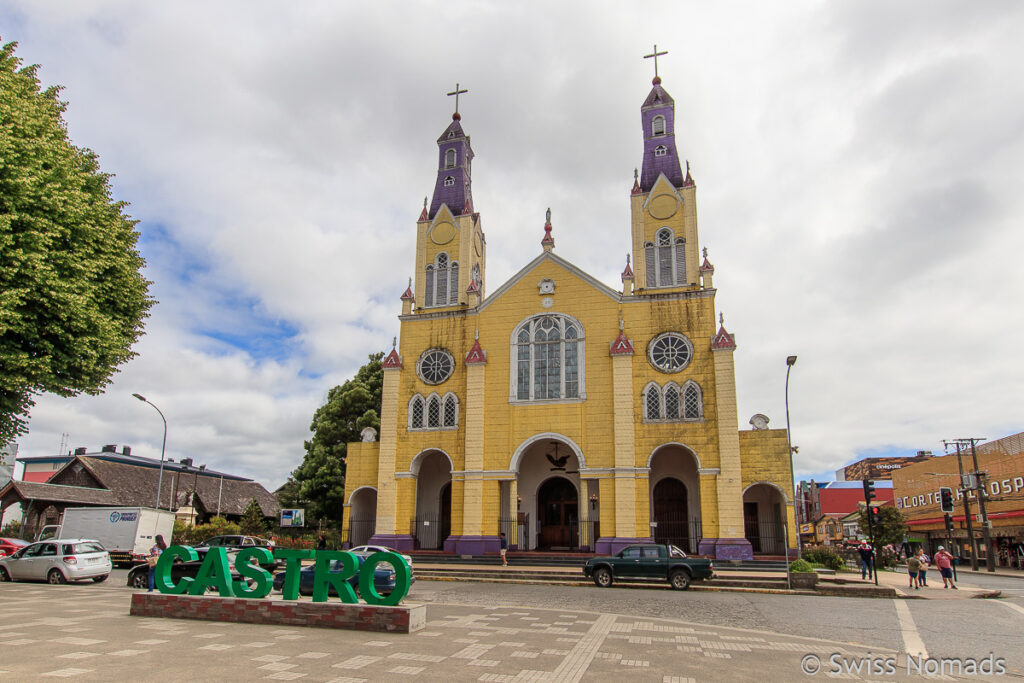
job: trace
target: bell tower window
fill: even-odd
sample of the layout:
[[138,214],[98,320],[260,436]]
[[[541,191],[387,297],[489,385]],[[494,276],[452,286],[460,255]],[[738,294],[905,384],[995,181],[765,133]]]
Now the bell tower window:
[[443,185],[446,187],[454,186],[455,182],[455,181],[454,177],[450,176],[448,176],[444,178]]
[[448,169],[456,167],[456,149],[448,149],[445,154],[445,168]]
[[662,228],[656,235],[655,242],[649,242],[645,244],[646,269],[647,287],[668,287],[686,284],[685,239],[681,238],[675,238],[670,228]]
[[663,145],[659,145],[655,148],[654,153],[654,157],[661,157],[666,156],[667,152],[667,147]]
[[435,258],[434,262],[425,267],[426,280],[425,285],[424,307],[452,305],[459,304],[459,290],[458,286],[459,272],[459,262],[449,261],[449,255],[445,252],[441,252]]
[[652,121],[652,136],[665,135],[665,117],[660,115],[654,117]]

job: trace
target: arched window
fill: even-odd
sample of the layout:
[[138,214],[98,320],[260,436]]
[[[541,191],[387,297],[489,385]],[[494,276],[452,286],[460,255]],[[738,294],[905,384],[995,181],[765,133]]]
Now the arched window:
[[511,400],[516,401],[571,399],[585,398],[584,383],[584,338],[582,325],[567,315],[537,315],[525,321],[513,333],[511,342]]
[[646,418],[650,420],[659,420],[662,418],[661,407],[661,395],[660,388],[655,385],[651,385],[647,390],[646,395]]
[[444,400],[444,404],[443,427],[456,427],[458,424],[458,398],[453,394],[448,394]]
[[703,414],[702,407],[702,396],[700,388],[695,382],[689,381],[685,386],[683,392],[683,419],[697,419],[701,418]]
[[434,395],[427,400],[427,428],[439,428],[441,425],[441,411],[440,400],[438,396]]
[[445,187],[454,186],[455,182],[454,177],[450,176],[448,176],[444,178],[443,184]]
[[660,145],[655,148],[654,153],[654,157],[661,157],[666,156],[667,152],[667,147],[663,145]]
[[653,118],[652,123],[652,135],[665,135],[665,120],[664,116],[658,115]]
[[456,149],[448,149],[445,154],[445,168],[454,168],[456,164]]
[[645,251],[647,287],[667,287],[686,284],[685,239],[681,238],[674,238],[673,231],[666,227],[658,231],[654,242],[645,243]]
[[424,426],[424,400],[420,395],[415,395],[410,403],[409,416],[409,427],[412,429],[422,429]]
[[459,304],[459,289],[458,285],[459,271],[459,266],[457,262],[450,262],[448,253],[442,252],[435,257],[434,263],[426,265],[426,277],[424,303],[425,307],[441,306]]
[[672,383],[666,385],[664,393],[664,415],[667,420],[678,420],[680,416],[679,389]]

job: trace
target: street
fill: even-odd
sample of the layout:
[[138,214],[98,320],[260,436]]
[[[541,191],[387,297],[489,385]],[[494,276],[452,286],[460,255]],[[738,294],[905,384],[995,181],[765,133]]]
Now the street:
[[896,670],[885,675],[845,674],[841,677],[856,680],[911,680],[925,675],[907,674],[906,650],[933,658],[1004,658],[1007,676],[1024,677],[1024,659],[1019,646],[1024,619],[1024,580],[1007,577],[963,575],[960,583],[1004,589],[1011,597],[995,600],[886,600],[726,592],[673,591],[663,588],[609,588],[436,581],[417,581],[408,600],[428,604],[428,628],[411,635],[130,617],[124,571],[115,571],[106,583],[65,586],[19,583],[0,586],[0,643],[4,644],[0,678],[23,680],[64,677],[92,680],[117,678],[182,681],[249,679],[367,681],[408,679],[461,681],[580,680],[619,680],[626,677],[647,681],[801,680],[809,677],[799,668],[806,657],[816,657],[824,678],[830,667],[891,658]]

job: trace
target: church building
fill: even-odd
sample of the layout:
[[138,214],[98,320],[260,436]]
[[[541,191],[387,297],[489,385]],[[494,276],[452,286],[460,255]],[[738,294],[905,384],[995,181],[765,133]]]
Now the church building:
[[639,540],[672,543],[689,553],[727,559],[784,554],[795,545],[791,471],[786,430],[767,429],[767,417],[757,414],[740,430],[734,369],[735,339],[715,313],[714,268],[699,243],[695,183],[676,149],[674,102],[657,77],[641,106],[642,164],[630,191],[630,249],[618,289],[601,282],[555,252],[555,237],[549,209],[537,256],[506,282],[489,292],[486,271],[487,244],[481,215],[473,201],[471,167],[474,154],[457,110],[439,139],[436,185],[416,224],[415,279],[401,296],[400,335],[385,359],[380,438],[369,428],[348,450],[343,534],[350,547],[372,541],[402,550],[429,549],[459,554],[497,553],[503,532],[512,550],[611,553]]

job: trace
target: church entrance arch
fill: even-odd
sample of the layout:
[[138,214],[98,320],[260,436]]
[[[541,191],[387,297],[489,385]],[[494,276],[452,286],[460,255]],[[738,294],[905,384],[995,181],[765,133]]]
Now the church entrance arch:
[[366,544],[375,532],[377,501],[377,490],[371,487],[361,487],[352,493],[350,497],[349,520],[349,537],[350,547]]
[[699,471],[699,462],[692,450],[680,443],[663,444],[654,451],[649,460],[649,469],[652,535],[656,542],[676,545],[687,553],[697,554],[702,536]]
[[754,555],[783,555],[787,553],[784,522],[787,503],[783,494],[773,485],[766,483],[755,483],[748,487],[743,494],[744,535],[751,544]]
[[411,468],[417,478],[416,495],[416,515],[412,523],[415,549],[433,550],[441,549],[451,532],[451,478],[452,464],[447,454],[439,450],[430,450],[417,455]]
[[576,547],[579,531],[579,498],[577,490],[571,481],[563,477],[557,476],[547,479],[540,487],[537,494],[539,523],[540,523],[538,549],[545,550],[568,550]]

